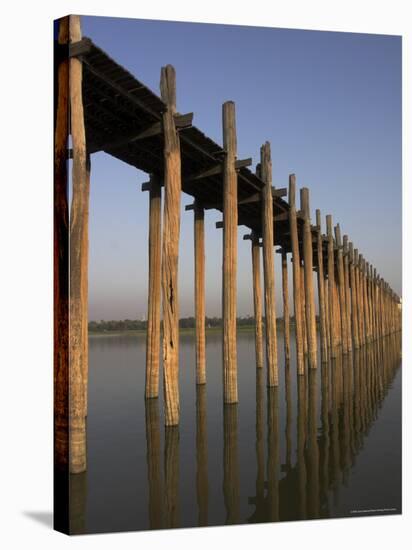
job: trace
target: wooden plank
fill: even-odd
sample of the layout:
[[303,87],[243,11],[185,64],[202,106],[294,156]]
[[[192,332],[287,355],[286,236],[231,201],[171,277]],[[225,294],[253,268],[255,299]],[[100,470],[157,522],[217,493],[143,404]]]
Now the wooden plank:
[[320,339],[321,349],[321,358],[322,362],[327,362],[328,358],[328,344],[326,319],[325,300],[325,283],[324,278],[323,255],[323,249],[321,229],[321,213],[318,208],[316,211],[316,224],[317,222],[316,231],[317,253],[317,274],[318,288],[319,310]]
[[146,365],[145,398],[157,398],[159,394],[160,358],[160,324],[161,302],[161,182],[157,176],[151,174],[149,201],[149,234],[148,255],[149,259],[148,282],[148,303],[147,322],[146,345]]
[[205,256],[204,233],[204,210],[200,204],[196,200],[194,211],[194,249],[195,271],[195,315],[196,357],[196,384],[206,384],[206,346],[205,323]]
[[270,145],[267,141],[261,148],[261,175],[264,182],[265,186],[262,192],[262,230],[263,252],[264,284],[265,306],[266,353],[267,359],[267,386],[278,386],[277,338],[275,288],[274,263],[273,247],[274,245],[273,215],[272,182],[272,169]]
[[222,298],[223,320],[223,341],[224,403],[234,403],[238,402],[237,377],[237,353],[236,330],[237,296],[237,229],[238,219],[237,196],[237,176],[235,164],[237,149],[235,111],[235,106],[234,102],[229,101],[223,104],[223,144],[226,154],[224,161],[223,194],[223,288]]
[[163,114],[164,144],[164,182],[165,186],[162,255],[162,284],[163,306],[163,365],[165,412],[165,426],[175,426],[179,423],[180,409],[178,372],[179,368],[179,312],[178,289],[178,268],[180,225],[181,171],[180,141],[175,126],[174,115],[176,111],[176,79],[175,70],[170,64],[161,69],[161,98],[167,106],[167,110]]
[[303,337],[303,326],[301,296],[300,271],[300,257],[295,199],[296,191],[296,183],[295,174],[289,175],[289,219],[292,250],[293,276],[294,313],[295,317],[296,350],[297,370],[300,375],[304,375],[304,360]]

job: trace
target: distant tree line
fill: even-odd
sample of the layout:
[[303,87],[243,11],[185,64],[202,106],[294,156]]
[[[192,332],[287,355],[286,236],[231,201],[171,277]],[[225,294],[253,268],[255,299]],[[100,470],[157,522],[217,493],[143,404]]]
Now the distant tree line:
[[[132,331],[145,331],[147,328],[147,320],[133,320],[125,319],[127,320],[91,321],[88,324],[89,332],[109,332]],[[237,326],[242,327],[255,326],[255,320],[253,316],[237,317]],[[218,317],[206,317],[205,320],[206,328],[217,328],[222,327],[222,318]],[[179,320],[179,327],[183,329],[190,329],[195,328],[195,317],[186,317]],[[282,328],[283,318],[277,318],[277,324]],[[294,317],[291,317],[290,321],[293,326],[294,323]],[[265,320],[263,317],[263,324]]]

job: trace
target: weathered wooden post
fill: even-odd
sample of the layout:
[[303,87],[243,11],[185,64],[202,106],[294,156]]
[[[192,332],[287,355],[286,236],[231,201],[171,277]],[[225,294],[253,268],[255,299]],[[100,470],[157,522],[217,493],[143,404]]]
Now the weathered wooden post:
[[[86,471],[86,434],[88,359],[88,342],[87,338],[88,322],[88,233],[90,169],[86,151],[85,126],[82,93],[82,62],[74,56],[70,60],[69,80],[70,98],[70,119],[73,153],[72,176],[72,199],[70,217],[70,320],[69,353],[70,366],[69,370],[70,398],[70,472],[75,473]],[[70,16],[69,31],[70,44],[81,40],[80,16]]]
[[361,266],[362,283],[363,299],[363,308],[365,332],[365,343],[369,343],[370,339],[369,316],[368,312],[369,310],[367,291],[366,270],[366,262],[362,255]]
[[197,199],[194,206],[194,244],[195,266],[195,315],[196,337],[196,384],[202,384],[206,383],[206,346],[205,323],[205,260],[204,237],[204,209]]
[[294,304],[295,326],[296,348],[297,370],[299,374],[304,374],[304,359],[303,336],[303,326],[301,296],[301,290],[300,259],[298,235],[297,224],[297,218],[295,201],[296,189],[296,183],[295,174],[289,175],[289,220],[291,239],[293,270],[293,284]]
[[317,344],[316,323],[315,300],[313,280],[313,252],[309,200],[309,192],[308,188],[302,188],[300,193],[301,205],[301,209],[304,218],[303,235],[304,278],[305,290],[305,302],[309,364],[311,368],[317,368]]
[[237,225],[238,221],[236,161],[237,147],[235,112],[235,106],[234,102],[229,101],[223,104],[223,144],[225,152],[223,176],[223,290],[223,365],[224,403],[234,403],[238,402],[237,377],[237,353],[236,330],[237,296]]
[[345,302],[346,324],[347,346],[348,352],[352,352],[352,342],[351,319],[351,293],[350,286],[349,263],[348,235],[343,235],[343,257],[344,267],[345,295]]
[[334,245],[332,233],[332,216],[327,214],[326,218],[328,245],[328,292],[330,335],[330,354],[332,358],[336,358],[336,326],[335,319],[334,296],[335,279],[334,274],[335,267],[334,264]]
[[257,368],[263,368],[263,334],[262,311],[262,300],[260,270],[260,248],[259,237],[256,232],[252,231],[251,235],[245,235],[243,240],[251,240],[252,265],[253,281],[254,319],[255,317],[255,340],[256,362]]
[[284,330],[284,344],[285,360],[288,364],[290,360],[290,322],[289,301],[288,278],[287,259],[287,255],[286,251],[282,248],[282,284],[283,306]]
[[318,208],[316,211],[316,231],[317,253],[317,272],[318,288],[319,310],[320,333],[321,355],[321,359],[323,362],[328,360],[328,355],[326,315],[325,302],[325,285],[323,261],[323,242],[321,230],[321,213]]
[[359,348],[359,336],[358,313],[358,309],[357,296],[358,298],[354,261],[354,257],[353,244],[351,241],[349,244],[349,269],[350,275],[351,297],[351,311],[353,340],[354,348],[357,349]]
[[161,97],[167,108],[163,115],[164,149],[164,183],[165,189],[163,227],[162,262],[163,325],[163,368],[165,412],[165,426],[176,426],[179,422],[180,407],[179,400],[179,319],[178,284],[178,267],[180,224],[181,172],[180,140],[176,129],[174,117],[176,110],[176,79],[175,70],[170,64],[161,69]]
[[335,227],[335,236],[338,249],[337,252],[337,260],[338,282],[340,317],[341,339],[342,343],[343,353],[348,353],[348,347],[347,325],[346,312],[345,285],[342,240],[339,223]]
[[148,303],[146,345],[146,373],[145,394],[146,398],[157,398],[159,393],[160,349],[160,320],[161,298],[161,183],[157,175],[151,174],[150,178],[149,197],[149,246]]
[[357,299],[358,313],[359,342],[362,347],[365,342],[365,332],[364,328],[363,307],[363,302],[362,283],[360,269],[360,263],[358,249],[354,249],[354,261],[356,280]]
[[308,351],[308,329],[306,319],[306,298],[305,294],[304,273],[304,267],[302,262],[300,268],[300,275],[301,297],[301,307],[302,323],[303,331],[302,329],[303,337],[303,346],[304,354],[307,355]]
[[264,283],[265,287],[265,318],[266,340],[267,366],[267,386],[278,386],[277,341],[276,312],[275,289],[274,260],[273,250],[274,246],[273,198],[272,193],[272,168],[270,144],[267,141],[261,148],[261,176],[265,185],[262,191],[262,230],[263,252]]

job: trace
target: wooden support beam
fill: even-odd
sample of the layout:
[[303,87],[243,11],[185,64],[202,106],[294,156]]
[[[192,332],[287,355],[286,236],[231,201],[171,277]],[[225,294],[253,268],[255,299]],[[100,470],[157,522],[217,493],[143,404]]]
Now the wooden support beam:
[[255,338],[256,364],[257,368],[263,368],[263,326],[262,319],[263,315],[262,306],[262,296],[260,274],[260,251],[259,236],[255,233],[253,231],[251,235],[245,235],[244,238],[249,237],[251,241],[252,262],[253,278],[253,292],[254,306],[255,328]]
[[349,269],[351,292],[351,318],[352,324],[353,346],[355,349],[359,349],[359,330],[358,307],[358,297],[357,284],[355,272],[354,259],[354,254],[353,243],[349,241]]
[[309,199],[309,192],[308,188],[302,188],[300,196],[301,200],[301,209],[304,217],[303,236],[303,249],[304,271],[305,298],[306,310],[306,318],[307,332],[309,365],[312,369],[317,367],[317,342],[316,323],[315,298],[313,280],[313,257],[312,238],[310,214]]
[[150,183],[149,204],[149,239],[148,254],[149,258],[147,326],[146,341],[146,365],[145,398],[155,398],[159,396],[160,356],[160,324],[161,302],[161,183],[158,176],[151,175]]
[[[86,145],[82,89],[82,62],[76,58],[71,58],[69,76],[70,102],[70,121],[73,149],[72,180],[72,198],[70,218],[70,336],[69,340],[70,376],[70,473],[79,473],[86,470],[86,437],[88,349],[88,232],[90,167],[86,153]],[[69,31],[70,44],[81,39],[80,16],[70,16]]]
[[343,255],[344,273],[345,293],[345,303],[346,325],[347,344],[347,348],[348,352],[352,352],[352,342],[351,319],[351,297],[349,277],[349,259],[348,236],[344,234],[343,239]]
[[265,184],[262,194],[262,229],[263,251],[264,282],[265,288],[265,318],[266,340],[267,370],[267,386],[278,386],[277,338],[275,288],[274,263],[273,247],[274,245],[273,217],[272,180],[272,169],[270,145],[267,141],[261,148],[261,171],[262,179]]
[[164,388],[165,420],[166,426],[178,426],[180,413],[178,372],[179,366],[179,313],[178,290],[178,267],[180,224],[181,170],[180,140],[175,125],[174,116],[176,112],[176,81],[175,70],[170,64],[161,69],[161,97],[167,108],[163,115],[164,145],[164,182],[165,186],[162,253],[163,336],[163,366]]
[[[223,165],[221,162],[212,167],[197,173],[190,176],[185,177],[185,182],[191,182],[207,178],[211,176],[218,175],[223,173]],[[235,169],[238,170],[243,167],[251,166],[252,162],[251,157],[246,159],[238,160],[235,161]]]
[[194,211],[194,244],[195,266],[195,313],[196,335],[196,384],[206,384],[206,346],[205,323],[205,259],[204,236],[204,210],[200,204],[196,201]]
[[317,255],[317,271],[318,289],[319,309],[321,358],[322,362],[326,362],[328,359],[328,348],[327,343],[328,339],[327,334],[325,300],[325,283],[324,278],[323,255],[323,249],[321,229],[321,213],[318,208],[316,211],[316,231]]
[[330,338],[330,354],[331,358],[336,358],[337,354],[336,346],[337,344],[336,325],[335,316],[336,316],[334,304],[335,269],[334,266],[334,245],[332,231],[332,216],[327,214],[326,218],[328,245],[328,295],[329,309],[330,331],[329,340]]
[[298,374],[304,375],[304,360],[303,337],[303,327],[301,295],[300,270],[300,259],[296,209],[295,201],[296,189],[296,179],[294,174],[289,175],[289,219],[292,250],[293,274],[294,313],[295,317],[296,351],[297,368]]
[[223,104],[223,145],[227,154],[224,158],[223,201],[223,298],[223,361],[224,403],[237,403],[238,399],[237,380],[237,353],[236,330],[237,295],[237,230],[238,218],[237,195],[237,176],[235,164],[237,151],[235,112],[235,106],[234,102],[229,101]]
[[287,257],[287,253],[282,248],[282,288],[283,302],[284,336],[284,346],[285,360],[288,364],[290,360],[290,322],[289,299],[288,280]]
[[345,288],[342,242],[341,232],[339,223],[335,227],[335,237],[338,248],[337,255],[338,292],[340,311],[340,320],[341,338],[343,353],[348,353],[348,341],[347,330],[346,311]]

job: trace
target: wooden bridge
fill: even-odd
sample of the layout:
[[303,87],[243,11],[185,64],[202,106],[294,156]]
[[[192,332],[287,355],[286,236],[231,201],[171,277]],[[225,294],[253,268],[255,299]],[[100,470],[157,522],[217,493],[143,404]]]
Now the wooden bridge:
[[[281,253],[286,360],[290,359],[290,323],[287,257],[291,254],[293,274],[293,298],[298,374],[305,375],[305,356],[311,368],[317,368],[319,351],[322,361],[347,353],[383,336],[400,330],[400,299],[342,231],[338,223],[334,228],[331,215],[326,216],[326,236],[322,232],[320,211],[316,210],[316,225],[311,224],[308,188],[301,188],[299,210],[296,204],[296,177],[290,174],[287,190],[273,188],[270,143],[261,146],[261,160],[254,173],[250,168],[251,159],[239,160],[237,156],[235,103],[228,101],[222,107],[222,147],[192,125],[193,114],[180,114],[176,108],[176,74],[171,64],[161,69],[160,98],[87,38],[82,38],[79,16],[61,18],[55,49],[55,156],[54,182],[55,202],[54,218],[55,252],[55,406],[56,464],[68,465],[73,473],[86,470],[86,430],[88,363],[88,220],[91,153],[103,151],[149,174],[150,178],[141,188],[149,193],[149,286],[145,397],[156,398],[159,392],[159,365],[161,302],[163,307],[163,380],[166,426],[179,424],[179,389],[178,385],[179,327],[178,272],[181,192],[191,195],[195,201],[185,209],[194,211],[196,354],[196,382],[206,384],[204,215],[212,207],[222,212],[222,221],[216,225],[223,229],[223,369],[224,403],[238,402],[237,381],[236,325],[237,232],[240,224],[251,230],[244,238],[251,240],[256,337],[256,368],[262,368],[266,341],[266,380],[269,387],[278,386],[278,371],[275,294],[274,247]],[[317,271],[320,342],[318,351],[313,271]],[[70,216],[67,196],[69,156],[72,160],[72,199]],[[260,277],[260,247],[263,259],[263,302]],[[72,150],[67,151],[69,133],[72,139]]]

